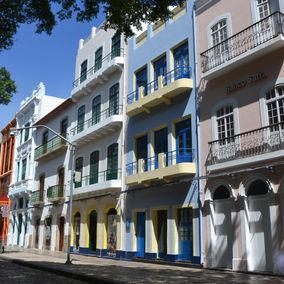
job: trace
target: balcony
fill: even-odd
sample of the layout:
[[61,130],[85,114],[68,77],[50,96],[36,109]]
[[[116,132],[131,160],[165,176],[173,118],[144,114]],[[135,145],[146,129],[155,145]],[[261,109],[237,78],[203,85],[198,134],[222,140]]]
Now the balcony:
[[161,153],[150,158],[146,159],[140,159],[136,162],[126,165],[126,174],[127,172],[126,183],[128,185],[137,185],[142,183],[146,186],[150,186],[152,182],[153,183],[167,183],[172,181],[176,179],[180,179],[184,177],[195,175],[196,171],[194,160],[194,153],[193,149],[184,148],[177,150],[165,153]]
[[43,191],[37,190],[39,191],[35,191],[31,193],[30,198],[30,204],[33,206],[43,206],[44,202],[43,197]]
[[102,61],[90,68],[86,73],[82,75],[73,82],[73,88],[71,92],[72,99],[75,99],[85,94],[89,94],[94,86],[98,84],[102,84],[108,80],[109,75],[116,71],[121,71],[124,64],[124,49],[116,49],[110,53],[105,56]]
[[252,166],[256,163],[262,163],[280,160],[283,160],[284,154],[284,122],[282,123],[276,124],[246,132],[223,139],[213,141],[209,143],[210,150],[206,162],[207,170],[211,171],[248,165]]
[[102,195],[103,190],[103,194],[108,194],[120,191],[122,186],[121,177],[122,173],[121,169],[114,169],[112,170],[108,170],[102,171],[92,175],[83,176],[81,182],[75,182],[75,186],[73,193],[73,198],[74,200],[98,195]]
[[37,161],[38,161],[45,158],[51,158],[58,154],[63,152],[66,151],[67,148],[66,141],[61,138],[57,136],[48,141],[47,143],[37,147],[35,150],[34,160]]
[[201,54],[201,70],[204,74],[204,78],[208,80],[213,79],[234,69],[242,65],[255,60],[260,57],[272,52],[277,49],[284,46],[284,16],[281,12],[276,12],[243,30],[209,49]]
[[58,202],[64,200],[64,186],[62,185],[53,185],[55,186],[48,187],[47,192],[47,197],[49,202]]
[[121,128],[123,119],[122,112],[123,108],[121,104],[119,107],[109,108],[103,111],[73,128],[70,131],[70,139],[72,142],[76,142],[78,146],[88,143],[94,140],[108,135],[116,130]]
[[10,198],[14,198],[16,196],[25,195],[29,195],[31,192],[33,188],[33,186],[34,180],[30,179],[24,179],[26,180],[17,181],[12,184],[10,184],[9,189],[8,195]]
[[127,115],[131,117],[143,112],[150,113],[152,108],[158,105],[163,103],[170,104],[172,99],[177,96],[193,88],[193,82],[191,78],[191,71],[190,67],[185,66],[181,67],[178,67],[173,70],[169,72],[164,76],[157,77],[159,78],[151,82],[144,88],[142,85],[139,89],[131,93],[127,97],[127,107],[126,111]]

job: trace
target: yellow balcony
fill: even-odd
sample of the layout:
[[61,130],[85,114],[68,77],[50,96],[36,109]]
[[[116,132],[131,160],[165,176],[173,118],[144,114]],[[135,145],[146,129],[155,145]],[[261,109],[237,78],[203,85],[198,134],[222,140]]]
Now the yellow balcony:
[[166,153],[161,153],[150,158],[146,159],[140,159],[136,162],[128,164],[126,170],[127,174],[126,179],[126,185],[137,185],[142,183],[146,186],[150,186],[152,182],[160,181],[161,183],[165,183],[173,181],[175,179],[179,179],[183,177],[195,175],[196,171],[195,163],[193,161],[193,149],[181,149]]
[[169,104],[171,103],[171,99],[193,88],[193,81],[191,78],[191,72],[190,67],[184,66],[182,67],[178,67],[168,73],[164,76],[157,77],[159,78],[151,82],[146,86],[140,86],[139,89],[131,93],[127,97],[127,107],[126,111],[127,115],[131,117],[143,112],[150,113],[152,108],[160,104],[164,103]]

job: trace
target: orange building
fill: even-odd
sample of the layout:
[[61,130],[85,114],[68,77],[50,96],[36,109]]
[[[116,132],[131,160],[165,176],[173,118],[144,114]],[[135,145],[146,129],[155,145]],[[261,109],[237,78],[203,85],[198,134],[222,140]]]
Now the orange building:
[[0,216],[0,240],[4,240],[5,244],[7,242],[8,226],[9,221],[9,217],[2,217],[2,211],[6,204],[9,206],[8,188],[12,180],[14,157],[14,137],[10,135],[10,128],[16,127],[16,119],[13,119],[5,128],[1,130],[2,137],[0,147],[0,209],[1,207]]

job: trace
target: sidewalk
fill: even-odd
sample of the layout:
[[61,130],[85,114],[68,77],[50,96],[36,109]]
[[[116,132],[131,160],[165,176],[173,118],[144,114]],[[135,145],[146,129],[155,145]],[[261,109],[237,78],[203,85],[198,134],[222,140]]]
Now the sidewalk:
[[270,283],[284,283],[284,279],[279,277],[264,275],[255,275],[242,273],[238,273],[226,271],[217,271],[197,268],[183,267],[136,262],[132,261],[116,260],[95,257],[91,256],[71,255],[73,265],[65,265],[66,253],[56,252],[44,252],[32,249],[19,251],[19,250],[8,249],[4,254],[0,254],[0,258],[2,258],[18,264],[27,266],[41,270],[91,283],[184,283],[254,283],[263,283],[267,284],[268,281],[274,281]]

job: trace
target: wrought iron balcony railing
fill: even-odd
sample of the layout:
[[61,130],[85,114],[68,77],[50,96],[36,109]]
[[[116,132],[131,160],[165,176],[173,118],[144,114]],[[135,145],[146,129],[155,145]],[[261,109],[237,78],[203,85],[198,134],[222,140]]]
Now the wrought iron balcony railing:
[[103,67],[106,62],[110,62],[113,58],[117,57],[121,57],[124,56],[124,50],[121,48],[117,49],[115,49],[104,57],[103,56],[102,61],[98,62],[93,66],[85,72],[78,78],[73,82],[73,88],[75,88],[78,86],[87,79],[89,78],[99,70]]
[[38,205],[42,203],[43,203],[43,191],[39,190],[32,192],[30,196],[30,204],[33,205]]
[[216,45],[202,53],[201,54],[201,69],[203,73],[207,72],[215,67],[219,66],[232,59],[248,51],[253,49],[274,38],[281,34],[284,35],[284,15],[280,12],[275,12],[269,16],[250,26]]
[[95,184],[99,184],[110,180],[121,180],[121,172],[122,172],[120,168],[116,169],[110,169],[92,174],[93,175],[83,176],[81,181],[79,182],[75,182],[75,188],[78,188],[87,186]]
[[55,137],[51,139],[46,143],[37,147],[35,150],[35,155],[34,159],[36,160],[38,159],[45,154],[50,153],[61,147],[62,145],[66,145],[66,141],[61,138],[57,136],[55,136]]
[[166,167],[182,163],[189,163],[193,162],[194,158],[194,150],[190,148],[180,148],[180,149],[172,151],[165,153],[163,153],[162,159],[159,159],[159,155],[156,155],[146,159],[141,159],[142,161],[141,169],[138,168],[140,167],[137,162],[133,162],[126,165],[126,172],[127,176],[130,176],[136,174],[150,171],[158,169],[164,167]]
[[209,146],[210,148],[206,163],[207,166],[234,160],[242,159],[263,154],[268,153],[282,149],[284,149],[284,122],[265,127],[246,132],[236,135],[222,139],[209,142]]
[[114,106],[109,108],[102,111],[98,113],[94,113],[91,118],[81,123],[80,123],[75,127],[70,130],[71,137],[77,134],[106,119],[114,115],[117,115],[122,114],[123,105],[116,105]]
[[[182,67],[177,67],[164,75],[161,86],[163,87],[179,79],[186,78],[191,78],[191,68],[188,66],[180,66]],[[143,96],[145,96],[149,95],[153,93],[159,89],[158,79],[155,80],[149,83],[144,86],[144,92]],[[134,102],[139,100],[139,91],[138,89],[127,95],[127,102],[129,105],[133,103]]]
[[64,185],[53,185],[55,186],[48,187],[47,192],[47,196],[48,200],[55,200],[60,199],[64,197]]

